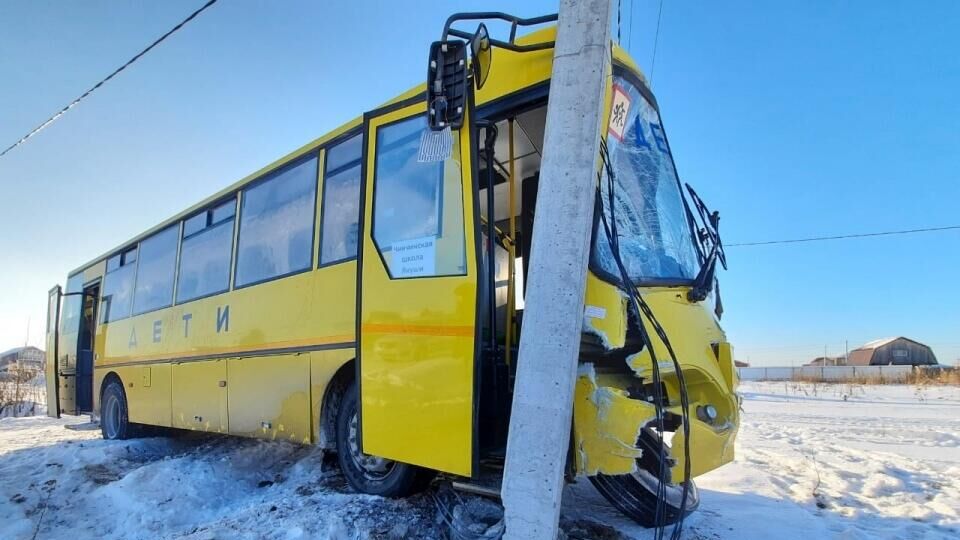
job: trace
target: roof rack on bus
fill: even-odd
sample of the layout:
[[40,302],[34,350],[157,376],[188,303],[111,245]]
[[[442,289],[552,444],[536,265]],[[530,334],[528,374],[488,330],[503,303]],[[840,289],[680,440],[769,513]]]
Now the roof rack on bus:
[[447,41],[448,35],[465,39],[469,41],[474,37],[474,33],[453,29],[452,26],[456,21],[497,19],[512,23],[509,41],[489,39],[491,45],[517,52],[530,52],[553,48],[555,44],[553,41],[523,45],[515,44],[516,33],[519,26],[533,26],[557,21],[559,15],[555,13],[531,18],[521,18],[501,12],[465,12],[452,14],[445,23],[441,41]]

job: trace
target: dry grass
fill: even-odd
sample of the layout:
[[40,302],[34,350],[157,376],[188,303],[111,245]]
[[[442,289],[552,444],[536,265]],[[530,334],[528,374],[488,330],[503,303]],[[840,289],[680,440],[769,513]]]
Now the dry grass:
[[955,385],[960,386],[960,369],[946,367],[942,369],[914,369],[911,373],[891,375],[869,375],[850,377],[845,377],[843,379],[797,374],[790,381],[818,384],[825,383],[867,385],[901,384],[931,386],[942,385]]
[[907,379],[907,384],[924,385],[956,385],[960,386],[960,369],[957,368],[949,369],[937,370],[914,370]]
[[29,416],[37,413],[37,406],[45,403],[45,387],[39,377],[39,372],[32,370],[15,367],[9,371],[5,373],[0,381],[0,417],[7,416]]

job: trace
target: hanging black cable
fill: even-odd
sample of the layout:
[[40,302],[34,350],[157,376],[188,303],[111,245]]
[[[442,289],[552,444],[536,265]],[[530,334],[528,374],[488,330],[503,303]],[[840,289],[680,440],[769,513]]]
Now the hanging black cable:
[[[602,180],[598,178],[597,193],[598,209],[611,252],[619,270],[626,290],[630,297],[638,319],[638,327],[642,343],[650,353],[654,388],[655,407],[658,433],[657,441],[661,455],[666,455],[663,437],[664,430],[661,382],[662,378],[653,344],[643,319],[647,319],[657,336],[669,353],[678,381],[681,404],[682,427],[684,438],[684,476],[682,484],[682,493],[678,517],[671,534],[673,540],[679,539],[685,515],[691,471],[689,402],[683,373],[671,343],[664,329],[630,277],[620,255],[619,238],[615,214],[615,175],[606,143],[601,139],[601,157],[607,177],[608,203],[610,211],[609,223],[603,210],[601,189]],[[662,539],[665,527],[664,502],[666,494],[666,459],[661,459],[658,473],[657,504],[655,515],[655,538]]]

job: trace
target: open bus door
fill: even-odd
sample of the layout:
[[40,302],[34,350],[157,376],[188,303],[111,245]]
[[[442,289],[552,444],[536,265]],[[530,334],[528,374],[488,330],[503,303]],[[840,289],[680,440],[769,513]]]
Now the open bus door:
[[477,405],[477,298],[478,274],[472,136],[468,102],[459,130],[429,128],[426,102],[421,96],[365,114],[365,144],[358,305],[360,424],[362,452],[467,477],[473,474],[477,451],[476,429]]
[[84,288],[82,272],[68,279],[66,292],[58,285],[50,290],[48,296],[48,315],[46,341],[47,348],[45,369],[48,416],[59,418],[61,414],[76,415],[93,412],[93,343],[95,335],[97,307],[99,296],[99,279]]
[[48,292],[48,311],[46,337],[46,346],[45,375],[47,410],[47,415],[56,418],[60,417],[59,397],[58,356],[59,327],[60,313],[60,301],[62,294],[61,285],[57,285]]

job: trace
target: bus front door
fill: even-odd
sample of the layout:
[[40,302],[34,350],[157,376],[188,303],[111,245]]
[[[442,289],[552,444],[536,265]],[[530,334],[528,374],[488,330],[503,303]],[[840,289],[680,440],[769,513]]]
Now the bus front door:
[[475,420],[477,403],[476,346],[478,268],[471,125],[467,118],[459,130],[432,131],[427,125],[425,101],[406,101],[365,114],[365,152],[358,297],[358,328],[361,447],[365,453],[464,476],[472,476],[476,460]]

